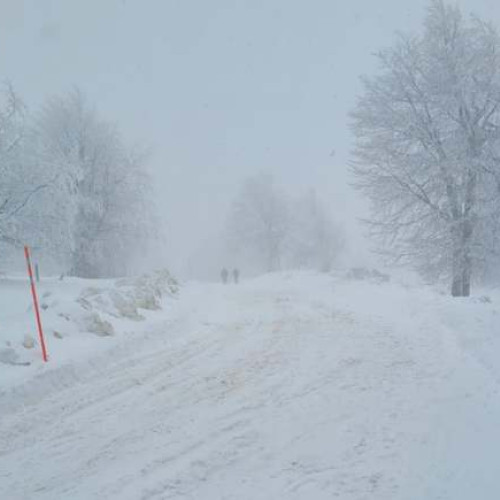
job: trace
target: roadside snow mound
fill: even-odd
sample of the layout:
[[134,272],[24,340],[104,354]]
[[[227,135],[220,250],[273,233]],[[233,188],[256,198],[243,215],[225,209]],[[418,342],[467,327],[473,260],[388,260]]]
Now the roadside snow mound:
[[390,276],[375,269],[370,269],[362,267],[355,267],[348,270],[345,276],[348,280],[357,280],[359,281],[364,280],[369,281],[373,281],[377,283],[384,283],[390,281]]
[[154,273],[131,279],[122,279],[115,282],[113,288],[104,288],[88,287],[81,292],[77,302],[86,313],[80,318],[81,329],[100,335],[112,335],[114,332],[112,322],[101,319],[101,315],[138,321],[144,320],[145,316],[139,310],[156,311],[161,309],[161,302],[164,297],[174,297],[178,291],[178,284],[168,271],[163,270]]
[[[86,280],[71,278],[62,280],[47,278],[37,285],[42,319],[50,360],[45,369],[79,358],[85,357],[108,346],[95,339],[141,333],[151,318],[179,293],[179,285],[167,270],[160,270],[140,277],[115,280]],[[0,379],[4,388],[19,378],[23,380],[33,367],[41,368],[40,349],[28,284],[25,279],[7,279],[0,279]]]

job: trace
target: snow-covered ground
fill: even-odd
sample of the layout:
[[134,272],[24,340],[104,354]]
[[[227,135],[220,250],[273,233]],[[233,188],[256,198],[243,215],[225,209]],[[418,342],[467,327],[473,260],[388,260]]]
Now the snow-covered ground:
[[[500,498],[497,461],[500,444],[500,369],[497,362],[500,354],[500,295],[454,300],[431,289],[393,284],[375,279],[358,279],[302,273],[269,275],[237,285],[191,284],[182,288],[180,298],[141,322],[127,323],[131,334],[108,337],[86,336],[90,348],[71,362],[57,363],[56,340],[51,341],[52,361],[46,366],[34,362],[29,366],[6,365],[1,374],[32,370],[35,375],[12,381],[0,396],[0,499],[174,499],[233,500],[320,499],[491,500]],[[95,347],[104,342],[112,343],[110,348]]]

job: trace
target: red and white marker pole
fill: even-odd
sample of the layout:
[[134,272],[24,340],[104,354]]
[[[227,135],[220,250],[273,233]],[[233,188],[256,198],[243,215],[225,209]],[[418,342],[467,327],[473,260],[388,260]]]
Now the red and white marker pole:
[[41,320],[38,302],[33,273],[30,254],[29,247],[25,245],[24,249],[27,265],[30,282],[33,301],[37,325],[42,353],[43,361],[47,363],[48,359],[47,352],[44,337]]

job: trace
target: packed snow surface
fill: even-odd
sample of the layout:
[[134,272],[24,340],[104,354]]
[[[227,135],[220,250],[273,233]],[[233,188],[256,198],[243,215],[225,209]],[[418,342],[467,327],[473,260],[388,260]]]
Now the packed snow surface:
[[[85,353],[68,362],[73,352],[58,348],[66,363],[58,363],[55,349],[47,366],[33,359],[29,366],[4,363],[1,373],[7,383],[0,395],[0,499],[119,499],[274,500],[278,499],[407,500],[497,500],[500,496],[498,472],[500,441],[499,295],[454,300],[429,288],[394,284],[370,277],[293,273],[270,275],[236,285],[190,284],[182,288],[179,298],[139,323],[131,323],[129,336],[88,336]],[[62,344],[71,339],[51,339]],[[143,330],[134,334],[133,324]]]

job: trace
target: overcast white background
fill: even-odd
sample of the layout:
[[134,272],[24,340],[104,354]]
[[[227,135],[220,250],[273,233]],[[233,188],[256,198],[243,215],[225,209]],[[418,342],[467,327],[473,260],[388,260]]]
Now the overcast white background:
[[[129,142],[151,149],[150,166],[154,177],[161,217],[168,234],[168,260],[179,270],[189,255],[196,253],[221,231],[228,207],[244,178],[259,171],[268,171],[292,193],[314,187],[350,232],[350,256],[366,257],[366,243],[360,238],[356,218],[363,214],[363,204],[349,186],[348,162],[351,143],[347,116],[360,90],[359,75],[375,71],[374,51],[391,43],[396,31],[417,30],[421,25],[427,0],[214,0],[210,1],[178,0],[0,0],[0,79],[10,79],[33,112],[49,97],[79,85],[105,117],[116,122]],[[473,12],[500,25],[500,6],[498,0],[460,0],[464,13]]]

